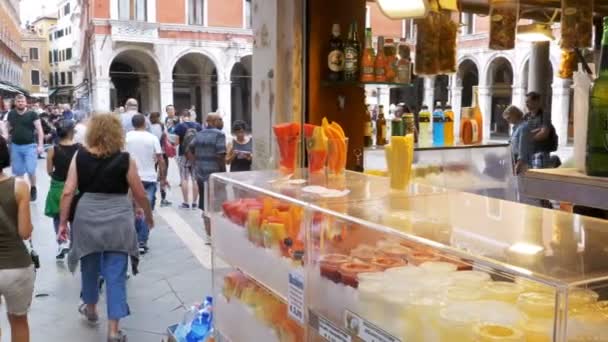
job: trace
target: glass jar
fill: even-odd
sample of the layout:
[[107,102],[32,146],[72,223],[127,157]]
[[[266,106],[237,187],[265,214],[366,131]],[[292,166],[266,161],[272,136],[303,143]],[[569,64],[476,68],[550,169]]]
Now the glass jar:
[[516,32],[519,13],[519,1],[505,0],[492,0],[490,4],[490,42],[489,47],[493,50],[509,50],[514,49],[515,46]]

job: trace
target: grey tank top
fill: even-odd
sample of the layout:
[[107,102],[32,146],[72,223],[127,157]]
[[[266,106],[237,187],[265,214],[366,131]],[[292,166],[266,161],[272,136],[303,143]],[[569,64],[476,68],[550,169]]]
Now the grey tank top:
[[0,198],[0,210],[2,211],[0,223],[0,269],[5,269],[24,268],[30,266],[32,262],[31,258],[25,245],[18,233],[18,209],[15,194],[15,178],[10,178],[0,182],[0,191],[3,195]]

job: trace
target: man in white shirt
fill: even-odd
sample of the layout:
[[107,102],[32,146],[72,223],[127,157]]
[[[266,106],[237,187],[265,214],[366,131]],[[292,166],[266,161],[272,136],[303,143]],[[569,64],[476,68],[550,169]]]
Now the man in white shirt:
[[[157,184],[159,178],[164,185],[166,182],[166,167],[159,139],[155,136],[146,130],[146,118],[141,114],[135,114],[132,119],[133,130],[127,133],[126,138],[126,148],[130,155],[135,161],[137,166],[138,172],[148,196],[152,209],[154,208],[156,198]],[[139,211],[136,220],[136,227],[138,234],[140,253],[146,253],[148,249],[147,242],[149,235],[149,230],[142,216]],[[158,166],[160,177],[156,170],[156,164]]]

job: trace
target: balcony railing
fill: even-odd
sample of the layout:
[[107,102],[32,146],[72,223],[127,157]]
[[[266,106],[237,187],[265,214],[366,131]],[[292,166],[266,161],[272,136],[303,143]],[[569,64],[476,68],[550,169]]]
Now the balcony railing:
[[154,43],[159,37],[158,31],[159,26],[158,23],[153,23],[134,21],[128,21],[110,20],[112,40],[115,42],[149,43]]

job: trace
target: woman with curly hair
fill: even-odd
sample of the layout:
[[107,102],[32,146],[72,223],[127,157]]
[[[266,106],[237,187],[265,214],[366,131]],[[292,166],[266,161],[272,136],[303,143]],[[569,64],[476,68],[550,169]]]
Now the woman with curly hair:
[[[90,323],[98,322],[97,304],[99,297],[98,278],[103,275],[106,286],[107,316],[108,320],[108,342],[119,342],[126,341],[126,336],[119,328],[119,320],[129,315],[126,290],[127,267],[130,256],[134,274],[136,274],[139,255],[133,206],[128,194],[130,190],[138,208],[143,208],[146,220],[151,229],[154,225],[151,209],[134,161],[127,152],[122,152],[125,144],[125,135],[120,120],[112,114],[94,115],[89,122],[86,139],[86,147],[80,149],[71,162],[61,201],[61,212],[59,232],[60,236],[66,236],[69,216],[73,215],[72,226],[72,243],[68,261],[72,273],[80,260],[82,284],[81,298],[83,303],[78,310]],[[73,207],[76,191],[78,191],[78,200]]]

